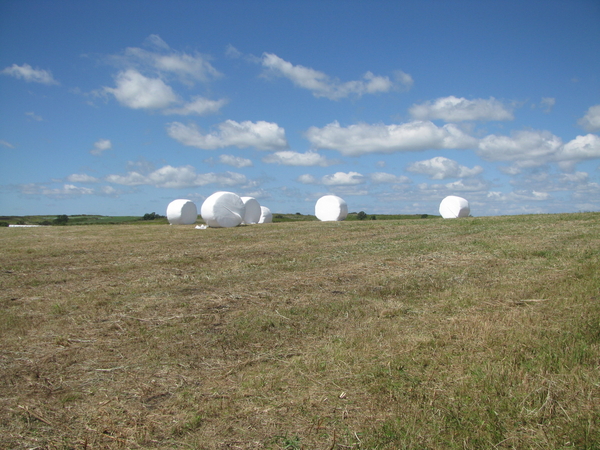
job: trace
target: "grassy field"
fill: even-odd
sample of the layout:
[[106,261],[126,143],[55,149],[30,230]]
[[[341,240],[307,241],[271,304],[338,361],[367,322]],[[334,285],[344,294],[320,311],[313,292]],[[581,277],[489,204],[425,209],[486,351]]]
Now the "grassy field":
[[[58,224],[55,222],[58,216],[0,216],[0,224],[9,225],[14,225],[18,224],[25,225],[103,225],[126,224],[138,223],[141,224],[168,224],[168,220],[163,215],[159,218],[150,220],[143,220],[143,216],[112,216],[90,215],[71,215],[66,222]],[[273,216],[273,223],[308,221],[317,221],[318,219],[313,215],[275,213]],[[441,218],[440,216],[424,214],[417,214],[415,215],[368,215],[364,220],[400,220],[420,218],[424,219]],[[347,215],[346,221],[353,221],[358,220],[358,213],[353,212]],[[199,215],[197,223],[202,224],[205,223]]]
[[57,449],[371,449],[600,449],[600,213],[491,217],[454,220],[377,220],[334,222],[303,221],[200,231],[191,227],[137,224],[93,227],[0,228],[0,448]]

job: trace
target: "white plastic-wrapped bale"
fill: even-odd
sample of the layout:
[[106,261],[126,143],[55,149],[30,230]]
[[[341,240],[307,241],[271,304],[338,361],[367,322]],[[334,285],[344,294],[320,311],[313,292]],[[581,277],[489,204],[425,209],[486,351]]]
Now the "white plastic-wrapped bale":
[[440,204],[439,211],[441,215],[444,219],[455,218],[468,217],[470,213],[470,209],[469,204],[467,200],[461,197],[455,196],[448,196],[444,198]]
[[217,228],[222,227],[235,227],[241,224],[245,215],[245,207],[244,203],[238,195],[230,192],[219,191],[208,197],[204,202],[201,208],[201,216],[209,227]]
[[322,197],[316,202],[315,209],[315,214],[318,219],[322,221],[342,221],[348,216],[348,207],[346,202],[340,197],[333,195],[327,195]]
[[194,224],[197,220],[198,212],[195,203],[187,199],[177,199],[168,204],[166,213],[168,221],[172,225],[187,225]]
[[269,208],[264,206],[261,206],[261,214],[260,218],[258,222],[259,224],[268,223],[272,223],[272,219],[273,217],[271,212]]
[[259,203],[255,198],[251,197],[240,197],[245,206],[245,213],[244,218],[242,223],[247,224],[258,224],[261,214],[261,207]]

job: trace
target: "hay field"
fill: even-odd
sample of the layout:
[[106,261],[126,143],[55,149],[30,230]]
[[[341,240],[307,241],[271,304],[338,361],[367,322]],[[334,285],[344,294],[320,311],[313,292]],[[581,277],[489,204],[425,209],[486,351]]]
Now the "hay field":
[[0,448],[29,449],[420,449],[600,449],[600,213],[575,214],[472,218],[456,220],[425,220],[280,223],[224,229],[195,230],[192,226],[140,225],[84,226],[0,229]]

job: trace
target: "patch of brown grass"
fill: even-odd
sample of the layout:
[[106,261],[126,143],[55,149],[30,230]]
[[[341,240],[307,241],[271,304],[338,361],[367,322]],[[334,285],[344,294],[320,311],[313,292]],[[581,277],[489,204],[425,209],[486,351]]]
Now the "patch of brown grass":
[[574,214],[425,221],[304,222],[203,230],[184,227],[136,225],[15,229],[0,229],[1,270],[0,317],[0,446],[8,448],[190,448],[208,449],[305,448],[339,449],[458,448],[593,448],[600,440],[600,359],[599,282],[600,214]]

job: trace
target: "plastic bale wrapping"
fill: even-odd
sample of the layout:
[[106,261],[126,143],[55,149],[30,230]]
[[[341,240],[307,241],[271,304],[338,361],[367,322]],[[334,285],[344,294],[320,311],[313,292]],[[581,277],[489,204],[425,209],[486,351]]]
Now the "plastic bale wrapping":
[[259,224],[268,223],[272,223],[273,216],[269,208],[264,206],[261,206],[261,214],[260,218],[258,222]]
[[197,220],[198,213],[196,205],[191,200],[185,199],[177,199],[168,204],[166,213],[168,221],[172,225],[187,225],[194,224]]
[[255,198],[251,197],[240,197],[245,206],[245,213],[244,218],[242,223],[247,224],[258,224],[261,216],[261,207],[259,203]]
[[218,228],[236,227],[242,223],[245,215],[245,205],[241,198],[236,194],[229,192],[224,192],[220,191],[213,194],[205,200],[201,208],[201,216],[209,227]]
[[470,209],[468,201],[466,199],[456,196],[448,196],[444,198],[440,204],[439,211],[441,215],[444,219],[455,218],[468,217],[470,213]]
[[322,221],[342,221],[348,216],[348,207],[346,202],[340,197],[333,195],[327,195],[322,197],[316,202],[315,209],[315,214],[318,219]]

